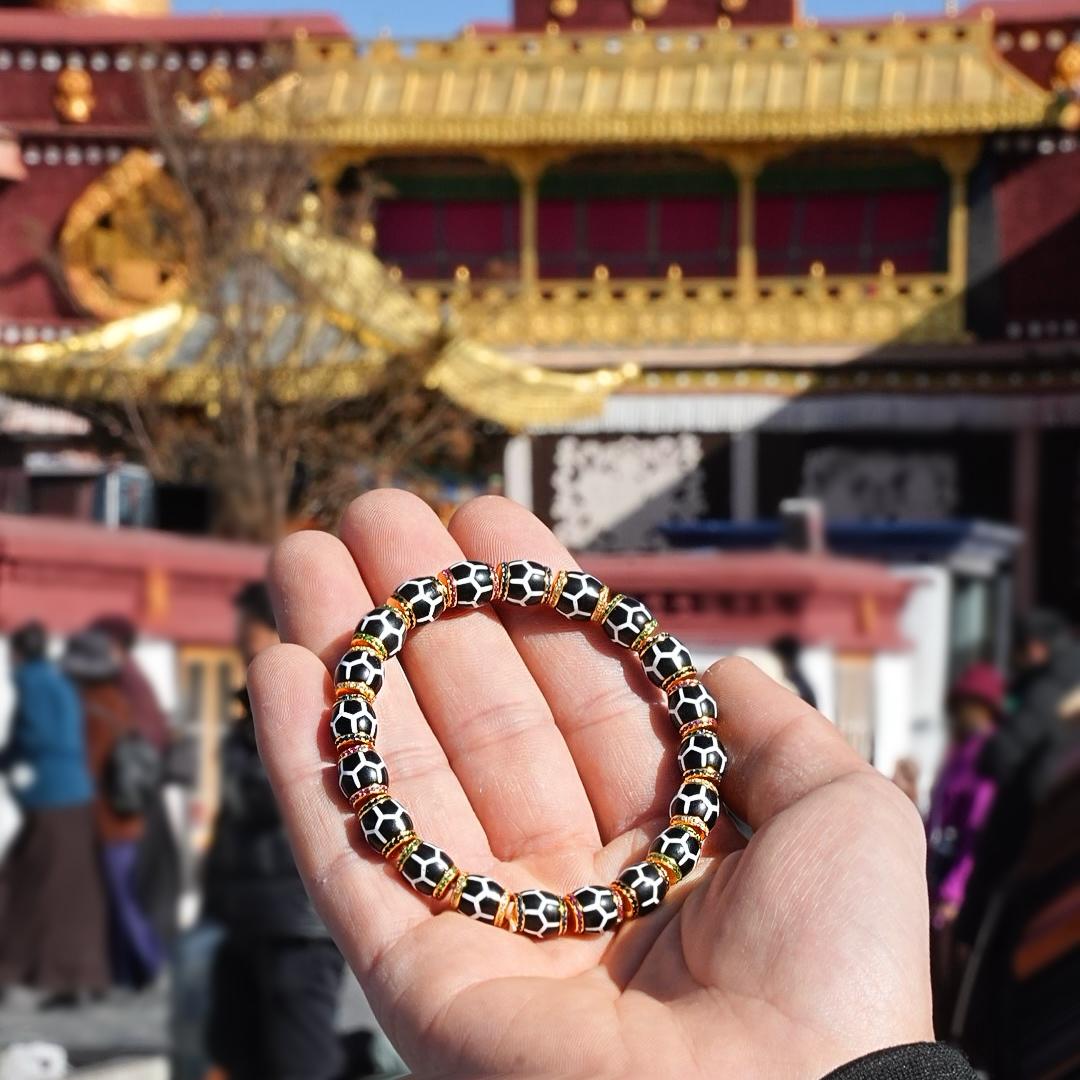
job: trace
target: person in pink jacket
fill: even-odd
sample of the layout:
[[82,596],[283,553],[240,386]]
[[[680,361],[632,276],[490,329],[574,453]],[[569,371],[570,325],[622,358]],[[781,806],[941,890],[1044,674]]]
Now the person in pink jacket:
[[950,690],[948,705],[951,741],[932,793],[927,823],[929,888],[933,925],[940,929],[952,923],[960,909],[974,864],[977,838],[986,821],[996,793],[994,781],[979,773],[977,766],[982,750],[1001,719],[1004,699],[1004,678],[991,664],[977,663],[968,668]]

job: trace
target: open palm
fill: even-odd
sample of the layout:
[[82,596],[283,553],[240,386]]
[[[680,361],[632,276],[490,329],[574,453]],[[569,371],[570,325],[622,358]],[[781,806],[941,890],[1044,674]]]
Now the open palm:
[[[743,660],[721,660],[702,677],[719,704],[721,733],[732,759],[721,790],[732,809],[755,829],[747,844],[724,818],[711,835],[697,870],[672,890],[662,908],[614,934],[540,942],[494,929],[425,902],[366,847],[340,798],[325,715],[333,694],[329,674],[358,620],[406,578],[434,572],[464,557],[490,562],[529,557],[559,569],[576,565],[552,534],[526,510],[505,500],[484,497],[461,509],[446,530],[421,500],[385,490],[357,499],[343,519],[340,540],[323,533],[297,533],[276,550],[270,573],[284,644],[261,654],[249,673],[260,746],[311,896],[359,979],[384,1029],[417,1076],[571,1075],[820,1077],[843,1062],[881,1047],[932,1038],[922,832],[911,803],[857,758],[827,721]],[[398,664],[390,663],[378,704],[380,749],[388,763],[393,793],[409,808],[419,833],[445,849],[467,871],[492,875],[510,889],[545,887],[560,894],[581,884],[605,883],[642,855],[663,824],[677,779],[673,734],[663,704],[626,651],[547,610],[527,612],[504,607],[452,614],[412,631]]]

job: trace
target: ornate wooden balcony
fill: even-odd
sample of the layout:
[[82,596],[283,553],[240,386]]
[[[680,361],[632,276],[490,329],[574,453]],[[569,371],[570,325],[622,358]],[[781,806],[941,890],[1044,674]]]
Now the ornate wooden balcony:
[[460,270],[452,283],[403,282],[423,307],[448,317],[469,337],[497,347],[643,346],[747,342],[771,344],[856,343],[870,345],[899,341],[945,343],[964,340],[963,299],[947,274],[891,274],[829,276],[818,267],[807,277],[760,277],[748,291],[735,279],[689,279],[673,268],[664,280],[611,280],[601,267],[591,281],[540,281],[532,289],[515,283],[479,283]]

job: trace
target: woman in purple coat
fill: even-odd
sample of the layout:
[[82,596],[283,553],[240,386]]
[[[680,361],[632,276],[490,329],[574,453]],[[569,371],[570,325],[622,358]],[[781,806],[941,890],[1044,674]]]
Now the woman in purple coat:
[[952,923],[963,902],[967,883],[973,869],[977,837],[986,820],[995,796],[995,784],[977,771],[977,763],[983,748],[1001,720],[1004,696],[1004,680],[996,668],[988,664],[975,664],[967,669],[950,691],[948,705],[950,744],[932,794],[927,822],[930,896],[933,924],[938,930]]

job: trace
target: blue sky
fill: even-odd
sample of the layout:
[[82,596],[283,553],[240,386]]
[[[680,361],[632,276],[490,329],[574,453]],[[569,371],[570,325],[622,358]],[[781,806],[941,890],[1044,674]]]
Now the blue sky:
[[[357,36],[374,36],[384,29],[399,37],[450,35],[471,20],[507,20],[512,0],[336,0],[197,0],[173,0],[173,11],[177,13],[222,13],[321,11],[338,12]],[[944,5],[940,0],[805,0],[804,8],[807,14],[823,18],[870,18],[890,14],[899,9],[911,14],[942,12]]]

